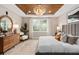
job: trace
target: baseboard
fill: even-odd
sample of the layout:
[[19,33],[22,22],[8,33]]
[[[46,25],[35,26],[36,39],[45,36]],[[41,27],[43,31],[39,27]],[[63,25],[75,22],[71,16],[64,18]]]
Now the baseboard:
[[31,39],[39,39],[39,37],[34,37]]

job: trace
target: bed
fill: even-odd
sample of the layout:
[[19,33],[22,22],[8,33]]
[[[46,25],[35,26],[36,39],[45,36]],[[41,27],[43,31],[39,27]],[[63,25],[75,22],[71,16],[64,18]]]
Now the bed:
[[52,36],[43,36],[39,37],[39,40],[38,45],[36,51],[36,55],[71,55],[75,54],[75,55],[79,54],[79,45],[74,44],[72,45],[68,43],[63,43],[65,42],[58,41]]

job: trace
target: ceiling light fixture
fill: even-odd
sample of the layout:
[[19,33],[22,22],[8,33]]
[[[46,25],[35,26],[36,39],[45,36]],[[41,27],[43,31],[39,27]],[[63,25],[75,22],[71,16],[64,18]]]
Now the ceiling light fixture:
[[31,13],[31,11],[28,11],[28,13]]
[[33,12],[37,15],[42,15],[46,12],[46,8],[42,7],[44,6],[39,5],[33,8]]
[[48,11],[48,13],[51,13],[53,11]]

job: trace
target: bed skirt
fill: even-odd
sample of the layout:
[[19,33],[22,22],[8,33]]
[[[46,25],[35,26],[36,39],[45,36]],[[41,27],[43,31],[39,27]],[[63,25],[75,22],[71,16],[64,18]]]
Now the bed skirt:
[[36,52],[35,55],[79,55],[79,53],[50,53],[52,52],[48,53],[47,52],[45,53]]

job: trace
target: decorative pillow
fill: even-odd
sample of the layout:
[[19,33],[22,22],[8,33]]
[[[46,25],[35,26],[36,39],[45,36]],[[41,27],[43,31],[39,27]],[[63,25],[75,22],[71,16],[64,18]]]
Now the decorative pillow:
[[79,45],[79,39],[78,37],[76,44]]
[[76,42],[77,45],[79,45],[79,36]]
[[76,44],[78,37],[72,36],[68,36],[67,41],[67,43],[74,44]]
[[61,40],[63,42],[67,42],[67,35],[65,34],[63,34]]

